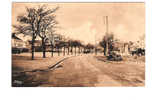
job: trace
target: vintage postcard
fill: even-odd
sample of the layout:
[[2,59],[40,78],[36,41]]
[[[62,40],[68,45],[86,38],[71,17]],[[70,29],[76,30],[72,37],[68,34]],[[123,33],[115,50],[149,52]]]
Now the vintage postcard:
[[24,3],[12,2],[12,32],[10,35],[12,36],[11,40],[12,54],[12,87],[137,87],[141,87],[145,86],[145,5],[143,2],[133,3],[113,3],[66,3],[51,3],[53,2],[45,3],[30,3],[22,2]]

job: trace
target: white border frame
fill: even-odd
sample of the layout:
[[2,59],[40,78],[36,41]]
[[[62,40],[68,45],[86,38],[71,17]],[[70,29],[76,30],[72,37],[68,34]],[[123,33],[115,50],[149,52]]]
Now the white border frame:
[[[0,58],[1,64],[0,69],[1,67],[0,77],[1,81],[0,82],[0,95],[1,100],[8,100],[12,99],[19,100],[27,100],[31,99],[36,100],[58,100],[65,100],[63,99],[70,100],[93,100],[91,99],[98,100],[98,99],[105,100],[154,100],[153,92],[154,88],[154,77],[153,79],[154,73],[154,63],[153,59],[154,55],[153,53],[154,49],[153,43],[154,37],[153,33],[154,35],[153,29],[154,31],[154,26],[152,22],[154,22],[154,14],[152,13],[154,1],[152,0],[146,0],[148,1],[142,0],[121,0],[117,1],[111,0],[95,0],[97,1],[89,0],[78,0],[78,2],[145,2],[146,12],[146,64],[146,86],[144,87],[113,87],[104,87],[76,88],[57,88],[53,87],[45,88],[35,88],[37,87],[31,88],[12,88],[11,85],[11,39],[10,41],[11,35],[11,8],[12,2],[31,2],[29,1],[36,2],[42,2],[38,0],[17,0],[9,1],[5,0],[1,1],[1,10],[0,8],[1,16],[0,15],[1,22],[1,37],[0,41],[1,45],[0,53],[1,53]],[[45,0],[41,0],[44,2],[73,2],[73,0],[66,0],[68,1],[60,0],[51,0],[53,1]]]

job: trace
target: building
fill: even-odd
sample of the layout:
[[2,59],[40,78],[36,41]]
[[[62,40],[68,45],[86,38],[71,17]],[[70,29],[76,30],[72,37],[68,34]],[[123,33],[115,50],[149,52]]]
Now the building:
[[117,51],[122,55],[129,55],[130,53],[130,51],[129,46],[130,48],[129,43],[120,41],[115,41],[114,44],[114,50]]
[[18,38],[13,32],[11,42],[12,43],[12,47],[15,48],[25,48],[26,46],[26,44],[22,39]]

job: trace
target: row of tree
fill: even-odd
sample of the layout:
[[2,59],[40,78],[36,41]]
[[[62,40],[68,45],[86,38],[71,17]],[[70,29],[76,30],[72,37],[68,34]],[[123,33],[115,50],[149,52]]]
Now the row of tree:
[[[75,54],[75,56],[78,52],[78,54],[85,53],[87,52],[85,51],[89,51],[89,53],[92,52],[93,48],[94,50],[94,46],[91,44],[83,45],[80,41],[76,40],[70,40],[66,41],[60,41],[58,42],[54,45],[50,45],[51,47],[51,54],[53,57],[53,53],[56,52],[58,52],[58,55],[60,55],[60,52],[64,51],[63,52],[64,57],[66,54],[65,55],[66,51],[68,56],[69,55],[71,54],[71,55]],[[55,48],[55,51],[54,50]]]
[[[43,58],[47,57],[46,56],[45,54],[46,50],[46,42],[49,41],[50,41],[51,46],[51,50],[52,52],[54,47],[55,49],[55,46],[58,50],[63,47],[64,47],[64,54],[67,47],[68,51],[68,55],[70,50],[71,53],[73,53],[72,49],[74,46],[75,50],[75,55],[76,53],[76,48],[78,48],[80,53],[80,48],[83,47],[84,49],[83,51],[89,50],[90,52],[93,48],[94,50],[94,45],[89,44],[87,45],[83,45],[80,41],[74,40],[63,41],[59,41],[59,42],[55,44],[55,42],[53,45],[53,33],[55,32],[55,28],[59,27],[57,26],[58,22],[56,21],[56,17],[55,13],[59,8],[60,7],[56,7],[52,9],[48,9],[44,4],[44,6],[40,6],[36,8],[26,8],[26,12],[25,15],[21,15],[17,17],[17,21],[21,24],[17,25],[13,25],[13,26],[15,29],[15,34],[22,34],[31,36],[31,45],[32,61],[34,58],[34,44],[37,37],[41,38],[42,46]],[[113,48],[113,43],[114,38],[113,34],[109,34],[111,35],[106,35],[99,43],[104,49],[104,55],[106,55],[106,50],[107,50],[111,51]],[[95,51],[97,51],[96,49],[95,47]],[[107,46],[108,43],[108,48]],[[53,56],[53,51],[52,54]]]
[[41,6],[40,6],[36,8],[35,7],[33,8],[26,8],[26,13],[23,15],[18,16],[17,19],[17,21],[21,24],[17,25],[13,25],[13,28],[14,26],[16,32],[14,33],[18,34],[22,34],[31,36],[31,45],[32,61],[34,58],[34,44],[37,37],[41,38],[42,42],[43,56],[44,59],[45,57],[45,43],[48,38],[49,34],[53,34],[53,31],[54,33],[56,27],[57,27],[58,22],[56,21],[56,17],[55,13],[59,8],[60,7],[56,7],[52,9],[48,9],[45,5]]

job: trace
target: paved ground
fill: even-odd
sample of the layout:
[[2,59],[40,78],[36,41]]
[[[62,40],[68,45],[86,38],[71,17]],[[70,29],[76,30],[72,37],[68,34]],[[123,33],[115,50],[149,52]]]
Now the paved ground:
[[27,80],[24,82],[27,82],[31,83],[31,81],[38,84],[28,86],[43,86],[72,87],[78,87],[105,86],[144,86],[145,82],[145,67],[144,62],[137,62],[139,63],[133,62],[124,61],[120,62],[108,62],[103,56],[87,55],[79,55],[81,56],[77,56],[69,58],[65,60],[59,65],[60,67],[52,71],[43,72],[39,72],[30,73],[26,74],[31,76],[25,79]]

